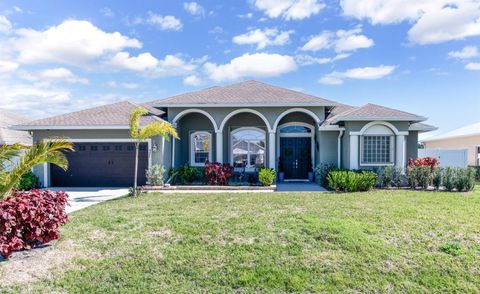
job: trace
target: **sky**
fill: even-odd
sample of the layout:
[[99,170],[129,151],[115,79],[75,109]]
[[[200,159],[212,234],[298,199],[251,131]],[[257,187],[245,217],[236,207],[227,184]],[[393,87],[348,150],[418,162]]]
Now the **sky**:
[[16,1],[0,0],[0,106],[32,118],[41,118],[123,100],[141,102],[164,98],[180,93],[253,79],[357,106],[374,103],[429,117],[428,123],[438,126],[440,133],[468,124],[480,121],[480,0],[302,0],[170,1],[163,0],[138,1]]

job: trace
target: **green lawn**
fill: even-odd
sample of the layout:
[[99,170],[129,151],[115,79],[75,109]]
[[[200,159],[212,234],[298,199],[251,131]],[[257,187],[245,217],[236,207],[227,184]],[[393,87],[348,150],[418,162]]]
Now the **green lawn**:
[[[39,259],[38,264],[46,263],[49,272],[13,285],[0,286],[0,291],[19,291],[68,293],[217,292],[399,292],[480,292],[480,192],[468,193],[445,193],[402,191],[377,191],[368,193],[335,194],[299,193],[208,194],[148,194],[136,199],[124,198],[97,205],[72,214],[70,223],[62,229],[62,239],[50,250],[51,257]],[[451,243],[460,245],[460,252],[447,253],[442,248],[449,247]],[[5,273],[9,265],[4,263],[0,268]]]

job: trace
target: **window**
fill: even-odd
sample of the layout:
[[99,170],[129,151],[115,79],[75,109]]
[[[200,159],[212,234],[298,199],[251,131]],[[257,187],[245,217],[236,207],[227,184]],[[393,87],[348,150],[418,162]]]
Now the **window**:
[[78,151],[86,151],[86,146],[84,145],[79,145],[78,147]]
[[383,165],[393,164],[393,136],[387,135],[363,135],[362,138],[362,158],[361,160],[362,164]]
[[211,156],[211,133],[203,131],[198,131],[200,132],[195,132],[191,134],[191,155],[190,164],[193,166],[202,166],[208,161],[212,161]]
[[93,151],[97,151],[98,150],[98,146],[94,145],[92,145],[91,147],[90,145],[90,150]]
[[252,169],[264,166],[265,160],[265,147],[266,145],[265,132],[256,128],[240,128],[240,129],[233,131],[231,135],[231,153],[232,163],[235,168],[243,168]]
[[110,150],[110,146],[106,145],[103,145],[102,148],[103,151],[109,151]]
[[115,145],[114,149],[116,150],[114,151],[122,151],[122,145]]
[[146,151],[147,150],[147,146],[145,144],[141,144],[139,147],[139,150],[142,151]]
[[289,126],[283,127],[280,131],[280,133],[311,133],[311,129],[307,127],[299,125],[291,125],[293,126]]
[[135,146],[133,145],[128,145],[127,147],[127,151],[134,151],[135,150]]

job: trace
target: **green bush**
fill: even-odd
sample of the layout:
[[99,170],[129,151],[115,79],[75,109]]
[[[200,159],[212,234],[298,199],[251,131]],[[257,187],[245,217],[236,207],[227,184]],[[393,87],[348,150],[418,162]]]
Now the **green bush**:
[[475,179],[478,181],[480,181],[480,166],[469,166],[469,167],[474,169],[475,171]]
[[438,190],[439,190],[443,183],[443,171],[444,169],[440,167],[437,167],[434,172],[433,179],[433,185],[437,191]]
[[18,190],[22,190],[27,191],[32,190],[30,189],[40,188],[40,183],[39,178],[31,171],[26,172],[28,173],[23,174],[18,184],[17,185]]
[[336,165],[335,165],[331,163],[321,163],[316,166],[314,170],[315,175],[315,179],[318,184],[322,186],[324,186],[326,183],[326,179],[330,171],[337,169]]
[[372,189],[376,182],[377,178],[377,173],[370,171],[355,171],[337,170],[333,170],[328,174],[327,179],[327,185],[329,189],[337,191],[350,192],[368,191],[368,190]]
[[454,189],[455,185],[455,171],[454,169],[450,167],[446,167],[443,173],[443,176],[442,181],[444,186],[447,191],[451,191]]
[[382,167],[377,170],[378,181],[378,185],[382,187],[400,187],[405,182],[405,178],[400,167],[392,166],[385,166],[387,167]]
[[455,186],[456,190],[460,192],[465,191],[470,191],[474,189],[475,185],[475,170],[472,168],[457,168],[456,171],[455,182]]
[[194,167],[190,166],[186,164],[174,169],[171,169],[169,173],[172,178],[174,183],[179,184],[185,185],[186,184],[190,184],[194,182],[204,182],[204,175],[203,168],[199,167]]
[[432,170],[430,166],[410,166],[408,167],[407,168],[407,176],[410,187],[414,189],[418,187],[419,186],[423,188],[423,189],[427,189],[432,183],[433,179],[433,175]]
[[164,165],[155,164],[157,165],[152,165],[146,172],[146,176],[148,180],[150,185],[155,186],[162,186],[164,183],[164,176],[165,170],[163,166]]
[[270,168],[260,168],[258,173],[259,181],[263,186],[268,186],[272,185],[275,179],[276,175],[276,173],[274,169]]

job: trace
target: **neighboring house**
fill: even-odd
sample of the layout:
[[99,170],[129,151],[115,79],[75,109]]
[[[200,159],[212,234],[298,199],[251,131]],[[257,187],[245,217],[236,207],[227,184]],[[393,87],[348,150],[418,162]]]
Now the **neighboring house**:
[[468,149],[468,165],[480,165],[480,122],[473,124],[464,127],[453,130],[443,134],[433,136],[421,141],[424,143],[426,149]]
[[[253,172],[260,166],[276,168],[280,157],[286,179],[295,180],[307,179],[309,168],[320,163],[331,163],[347,169],[365,169],[388,165],[405,167],[408,158],[417,157],[418,133],[434,129],[434,127],[419,123],[427,119],[421,116],[373,104],[357,107],[350,106],[299,92],[255,81],[246,81],[227,86],[209,88],[141,104],[151,113],[142,119],[143,124],[163,119],[169,121],[177,128],[180,139],[167,141],[159,137],[146,141],[141,150],[140,172],[153,164],[163,164],[166,169],[183,165],[202,166],[207,160],[232,164],[237,171]],[[70,168],[67,173],[46,164],[34,170],[47,186],[97,186],[130,185],[133,172],[133,147],[129,138],[128,121],[130,113],[137,105],[127,101],[35,121],[16,127],[33,132],[34,141],[56,136],[68,136],[76,145],[76,152],[69,154]],[[145,184],[145,174],[141,173],[140,182]]]
[[17,143],[28,146],[32,145],[32,138],[30,134],[26,131],[15,130],[10,127],[28,122],[30,120],[27,118],[22,116],[0,108],[0,146],[5,145],[12,145]]

